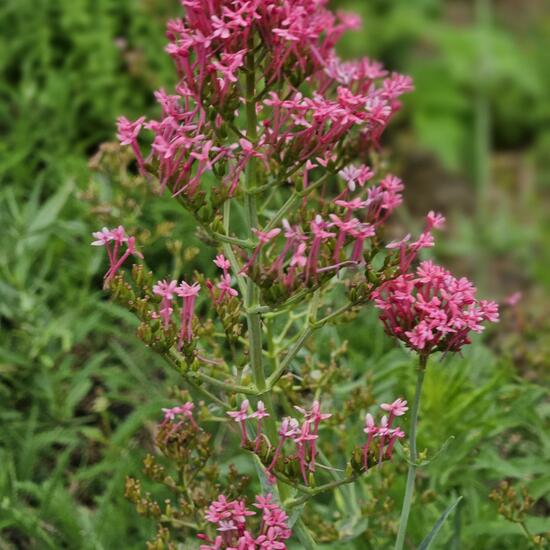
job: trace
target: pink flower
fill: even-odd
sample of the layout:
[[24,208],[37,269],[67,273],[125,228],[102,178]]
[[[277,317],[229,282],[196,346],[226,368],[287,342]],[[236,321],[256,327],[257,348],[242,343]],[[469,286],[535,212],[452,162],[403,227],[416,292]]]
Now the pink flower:
[[289,417],[285,417],[282,421],[279,429],[278,434],[280,438],[271,463],[265,471],[269,474],[275,465],[280,455],[282,448],[284,444],[287,439],[291,439],[295,437],[300,434],[300,430],[299,423],[296,419]]
[[[110,266],[104,277],[106,284],[112,280],[125,261],[130,255],[134,255],[143,258],[143,255],[136,249],[134,237],[128,237],[123,226],[119,226],[111,230],[105,227],[100,231],[92,233],[95,240],[91,243],[94,246],[105,246],[108,255]],[[127,246],[125,252],[120,256],[120,247],[123,245]]]
[[123,145],[132,145],[136,141],[145,121],[145,117],[141,117],[134,122],[129,121],[126,117],[120,116],[117,121],[118,132],[117,136],[122,146]]
[[108,243],[114,239],[112,231],[105,227],[101,231],[93,232],[92,235],[96,240],[92,241],[92,246],[104,246]]
[[383,410],[390,412],[390,418],[384,415],[377,426],[373,414],[367,413],[365,417],[365,424],[364,431],[367,435],[367,441],[362,449],[363,465],[364,469],[368,470],[368,454],[371,446],[374,439],[377,438],[379,442],[378,446],[379,466],[382,462],[384,456],[391,459],[393,447],[397,439],[401,439],[405,434],[400,428],[390,429],[395,417],[403,416],[408,409],[407,402],[401,399],[397,399],[391,403],[385,403],[380,406]]
[[178,284],[176,280],[168,281],[164,280],[156,283],[153,287],[153,293],[162,297],[160,315],[163,320],[165,330],[168,329],[171,315],[173,311],[171,304]]
[[365,417],[365,425],[364,432],[367,434],[368,438],[366,443],[363,447],[363,465],[365,470],[369,469],[368,468],[368,452],[370,448],[373,438],[378,434],[378,428],[375,424],[373,416],[368,412]]
[[261,244],[267,244],[277,236],[280,234],[281,230],[280,228],[275,228],[267,232],[263,232],[255,228],[252,228],[252,231],[256,236]]
[[200,291],[200,285],[197,283],[190,285],[183,281],[182,281],[175,291],[177,295],[183,299],[183,304],[181,310],[181,321],[180,334],[178,343],[178,347],[181,351],[184,342],[188,343],[192,341],[193,337],[193,329],[192,324],[195,304],[197,295]]
[[302,268],[307,265],[307,256],[305,255],[306,247],[306,242],[298,242],[290,260],[289,267],[286,277],[284,278],[284,282],[287,287],[291,287],[294,285],[296,272],[299,268]]
[[306,244],[302,242],[303,243],[299,243],[296,249],[291,258],[290,262],[290,266],[292,267],[296,266],[300,267],[304,267],[307,262],[307,257],[305,256]]
[[255,451],[258,452],[260,445],[262,433],[262,419],[270,416],[266,409],[263,401],[259,400],[257,404],[257,410],[250,414],[249,418],[257,418],[258,422],[257,426]]
[[232,520],[219,520],[217,530],[222,532],[227,531],[235,531],[237,530],[237,526],[235,524]]
[[226,295],[233,296],[238,296],[239,292],[231,287],[231,276],[227,273],[222,276],[221,280],[216,287],[221,291],[218,298],[219,302],[223,301],[223,300]]
[[367,223],[363,224],[358,224],[356,228],[352,229],[350,232],[351,235],[355,240],[351,258],[355,262],[359,263],[364,261],[363,257],[363,253],[364,243],[366,239],[375,235],[375,227],[370,224]]
[[384,403],[379,406],[390,414],[389,425],[391,426],[393,418],[396,417],[403,416],[408,409],[407,405],[407,401],[399,398],[394,401],[395,402],[389,403]]
[[178,284],[176,280],[169,281],[163,280],[156,283],[153,287],[153,293],[168,299],[171,301],[176,293],[177,286]]
[[194,404],[191,402],[187,402],[182,405],[170,408],[163,408],[162,411],[164,414],[164,418],[162,424],[166,424],[168,422],[173,422],[178,415],[180,415],[188,419],[194,427],[198,430],[199,428],[193,417],[192,412],[194,408]]
[[246,426],[245,421],[249,418],[248,411],[249,405],[249,401],[246,399],[242,401],[240,409],[236,411],[230,411],[225,414],[231,417],[234,421],[239,423],[241,430],[241,446],[245,446],[248,440],[246,430]]
[[211,66],[221,73],[222,76],[220,80],[221,88],[224,93],[229,86],[238,80],[237,74],[238,69],[242,67],[244,63],[244,56],[247,50],[242,50],[233,54],[222,52],[220,61],[212,61]]
[[252,255],[241,271],[245,272],[253,265],[257,258],[263,246],[271,241],[280,234],[281,230],[280,228],[275,228],[267,232],[263,232],[255,228],[252,228],[252,232],[257,236],[259,242]]
[[224,274],[227,273],[230,268],[230,263],[225,257],[223,254],[219,254],[221,255],[217,255],[214,261],[214,264],[218,267],[223,270]]
[[[311,432],[311,426],[309,422],[305,421],[297,434],[292,437],[297,447],[298,459],[300,463],[300,467],[304,482],[307,486],[308,482],[306,471],[306,453],[307,447],[312,445],[319,436]],[[314,470],[314,466],[310,469]]]
[[297,406],[294,408],[304,415],[305,422],[312,425],[312,429],[311,433],[313,437],[310,440],[310,463],[309,467],[311,471],[315,470],[316,447],[316,443],[320,422],[332,417],[332,413],[323,413],[321,410],[319,401],[315,400],[312,405],[311,411]]
[[512,307],[516,306],[521,300],[523,296],[522,292],[518,291],[516,291],[505,298],[504,303],[509,306]]
[[349,166],[343,169],[338,174],[346,181],[348,188],[352,192],[356,190],[356,186],[358,183],[360,187],[363,187],[367,181],[371,179],[374,175],[374,172],[368,166],[362,165],[359,167],[353,166]]
[[305,274],[306,283],[313,277],[316,282],[318,275],[317,271],[318,265],[318,259],[322,242],[334,237],[333,233],[326,231],[328,225],[318,214],[310,224],[313,237],[313,241],[311,245],[306,267]]
[[389,442],[387,447],[385,456],[391,460],[392,458],[392,452],[396,441],[405,437],[405,433],[398,427],[389,431]]
[[137,138],[143,126],[146,117],[141,117],[134,122],[129,121],[126,117],[120,116],[117,121],[117,126],[118,130],[117,137],[122,145],[130,145],[136,157],[141,174],[145,174],[145,163],[141,151],[137,142]]
[[440,214],[430,210],[426,218],[426,231],[430,231],[432,229],[442,229],[444,226],[446,221],[444,216]]
[[333,257],[334,261],[338,261],[340,258],[340,254],[343,247],[348,236],[353,234],[354,230],[361,225],[358,219],[351,217],[351,211],[349,211],[345,220],[340,219],[336,214],[330,214],[331,223],[330,225],[339,229],[339,231],[334,249]]

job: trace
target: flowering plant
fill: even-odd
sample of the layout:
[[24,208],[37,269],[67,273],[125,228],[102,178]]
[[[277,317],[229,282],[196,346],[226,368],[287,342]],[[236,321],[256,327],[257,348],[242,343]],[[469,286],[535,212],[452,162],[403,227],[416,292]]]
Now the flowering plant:
[[[412,271],[421,250],[434,246],[433,231],[444,226],[444,217],[431,211],[421,236],[384,244],[387,221],[402,201],[403,181],[384,171],[379,152],[382,133],[401,105],[399,96],[412,90],[411,78],[388,71],[370,59],[343,62],[333,49],[341,35],[361,24],[356,16],[328,11],[325,0],[182,0],[184,16],[168,23],[166,52],[173,58],[179,80],[172,96],[161,89],[155,94],[163,112],[158,120],[118,120],[118,137],[135,155],[138,173],[160,194],[169,194],[194,217],[202,240],[212,246],[217,277],[186,273],[185,280],[155,280],[133,238],[121,227],[98,231],[92,244],[106,247],[109,263],[104,286],[140,319],[138,335],[180,373],[193,398],[202,400],[199,420],[237,427],[241,447],[251,458],[264,488],[251,508],[246,501],[246,481],[233,471],[224,484],[213,466],[210,437],[195,418],[193,401],[167,409],[156,439],[159,449],[176,464],[180,481],[176,481],[151,457],[146,458],[146,472],[176,493],[178,502],[162,506],[141,495],[139,481],[129,480],[126,493],[141,512],[158,518],[161,524],[154,548],[174,547],[168,527],[179,531],[179,539],[195,533],[204,543],[200,548],[285,548],[292,535],[305,548],[315,548],[323,535],[310,531],[315,523],[305,504],[362,478],[379,475],[370,466],[392,460],[393,449],[406,434],[395,422],[409,410],[403,398],[380,405],[386,414],[376,421],[370,396],[356,395],[344,406],[347,417],[327,410],[336,401],[331,381],[342,375],[334,364],[323,367],[321,379],[305,376],[309,367],[303,353],[313,334],[327,325],[352,319],[363,306],[374,304],[387,331],[420,356],[419,379],[411,417],[408,481],[395,549],[403,548],[416,467],[415,435],[423,373],[430,353],[460,351],[471,331],[481,332],[484,321],[497,321],[497,305],[476,299],[472,284],[427,261]],[[365,416],[364,431],[346,435],[347,444],[335,449],[322,441],[329,429],[341,433],[349,417]],[[144,155],[140,138],[145,129],[152,137],[150,152]],[[131,257],[142,259],[126,275],[122,269]],[[334,462],[345,462],[341,475]]]

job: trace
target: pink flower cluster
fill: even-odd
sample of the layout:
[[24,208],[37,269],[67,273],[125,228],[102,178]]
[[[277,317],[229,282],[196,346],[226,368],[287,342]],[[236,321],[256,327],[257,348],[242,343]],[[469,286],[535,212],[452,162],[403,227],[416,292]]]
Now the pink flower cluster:
[[184,281],[178,284],[176,280],[163,280],[156,283],[153,287],[153,293],[161,297],[160,309],[158,315],[162,319],[165,330],[169,328],[171,316],[173,312],[172,303],[175,295],[182,297],[182,306],[180,312],[180,331],[178,343],[178,347],[181,351],[183,344],[191,342],[193,338],[193,318],[196,299],[200,290],[200,286],[197,282],[190,285]]
[[457,279],[448,271],[430,261],[425,261],[420,264],[415,273],[406,273],[382,284],[372,295],[387,333],[401,340],[409,347],[419,353],[426,355],[436,351],[459,351],[463,345],[470,343],[469,335],[470,331],[477,333],[483,332],[483,321],[498,322],[498,306],[495,302],[475,299],[476,290],[472,283],[464,277]]
[[[95,239],[91,244],[94,246],[104,246],[108,255],[110,266],[104,277],[106,284],[113,279],[126,260],[131,254],[143,259],[143,255],[137,251],[135,244],[135,237],[128,237],[123,226],[119,226],[114,229],[109,229],[105,227],[101,230],[92,234]],[[126,250],[121,254],[123,245]]]
[[378,427],[371,413],[366,413],[364,431],[368,437],[367,441],[363,447],[362,451],[363,459],[363,466],[367,471],[368,467],[368,453],[371,448],[373,441],[377,438],[379,445],[379,464],[384,457],[391,460],[393,448],[397,440],[403,438],[406,434],[398,427],[392,428],[394,419],[404,415],[408,409],[406,400],[399,398],[393,402],[381,404],[380,408],[389,413],[389,417],[385,415],[382,418]]
[[[297,162],[304,163],[309,159],[317,158],[326,159],[331,156],[336,144],[344,139],[353,128],[359,130],[363,139],[376,143],[396,110],[387,99],[383,89],[373,86],[373,81],[369,80],[363,92],[355,93],[348,87],[341,85],[337,87],[335,99],[318,91],[310,98],[302,95],[301,91],[296,91],[289,97],[280,98],[276,92],[270,92],[268,99],[264,100],[263,106],[270,109],[271,115],[264,125],[264,132],[259,143],[263,150],[277,156],[287,165]],[[400,91],[403,93],[412,89],[412,85]]]
[[216,266],[221,269],[223,273],[220,281],[216,286],[218,290],[217,298],[214,294],[214,286],[211,281],[207,281],[207,285],[209,289],[213,303],[220,303],[229,298],[238,296],[238,291],[231,286],[230,263],[223,254],[221,254],[216,256],[215,260],[213,261]]
[[[319,401],[314,401],[310,410],[299,407],[295,408],[305,417],[301,426],[298,420],[290,417],[285,417],[282,421],[278,431],[279,439],[271,464],[267,467],[267,474],[271,473],[282,452],[286,440],[292,440],[296,448],[296,458],[299,462],[302,475],[305,483],[308,484],[307,471],[314,472],[317,452],[316,445],[320,423],[333,415],[321,412]],[[245,446],[248,441],[246,426],[246,419],[257,418],[257,426],[255,443],[255,451],[258,451],[262,437],[267,437],[262,434],[262,419],[270,414],[266,412],[263,401],[259,401],[255,412],[248,414],[249,401],[244,399],[239,410],[226,413],[241,425],[241,445]]]
[[198,430],[199,427],[193,417],[193,413],[194,405],[192,402],[187,402],[182,405],[170,408],[163,408],[162,411],[164,414],[163,422],[160,424],[163,426],[169,423],[173,423],[180,416],[180,421],[174,424],[173,428],[176,429],[182,425],[183,421],[187,420],[191,423],[194,428]]
[[265,496],[257,496],[254,506],[262,513],[261,521],[258,531],[254,535],[247,525],[247,517],[256,515],[256,512],[248,509],[242,500],[228,500],[224,495],[220,495],[216,501],[212,502],[205,515],[206,520],[215,525],[219,533],[213,541],[206,534],[199,534],[198,538],[206,542],[200,546],[200,550],[285,550],[287,547],[285,542],[292,534],[288,526],[288,516],[273,500],[272,494]]
[[263,401],[259,400],[258,402],[256,411],[249,414],[248,411],[250,405],[249,401],[246,399],[241,402],[240,410],[227,412],[227,415],[231,417],[235,421],[239,423],[241,430],[241,446],[246,446],[248,439],[246,428],[246,420],[254,418],[257,419],[256,442],[256,450],[258,450],[261,442],[262,434],[262,419],[269,416],[269,413],[267,412]]
[[[184,0],[185,17],[168,22],[167,36],[170,42],[166,49],[174,61],[180,79],[172,96],[160,89],[155,95],[162,109],[162,118],[148,122],[142,117],[133,122],[121,116],[118,121],[118,136],[121,143],[133,147],[141,173],[150,168],[158,175],[163,190],[167,186],[174,195],[196,196],[206,172],[215,171],[227,194],[232,196],[238,187],[241,174],[252,157],[260,160],[269,172],[274,172],[271,160],[275,159],[282,168],[275,171],[279,179],[302,168],[307,161],[315,158],[326,167],[338,142],[347,139],[352,128],[357,130],[362,143],[377,142],[392,115],[400,108],[398,97],[412,89],[411,78],[396,74],[390,75],[378,64],[366,59],[342,64],[334,52],[334,46],[345,30],[358,28],[360,21],[356,16],[340,13],[335,15],[327,9],[327,0]],[[258,122],[254,139],[231,126],[244,102],[242,82],[249,60],[260,74],[265,75],[264,87],[254,100]],[[138,145],[138,135],[143,127],[154,134],[150,155],[145,160]],[[291,91],[280,96],[272,89],[276,81],[291,83]],[[311,97],[304,96],[298,89],[304,81],[313,91]],[[235,134],[232,140],[227,139],[228,132]]]
[[[403,184],[399,178],[389,175],[383,178],[379,184],[363,189],[366,182],[374,175],[369,167],[363,165],[349,167],[339,172],[347,184],[345,191],[335,201],[335,211],[329,215],[327,220],[318,214],[309,224],[309,231],[305,231],[301,225],[291,225],[287,220],[283,220],[283,226],[265,232],[254,230],[259,242],[243,270],[248,270],[258,258],[262,249],[280,235],[284,236],[284,245],[282,250],[270,267],[270,272],[275,272],[288,288],[293,288],[298,280],[307,284],[318,279],[320,273],[328,271],[336,271],[349,265],[362,263],[367,239],[374,237],[378,228],[402,201]],[[351,190],[355,191],[357,184],[364,196],[349,197]],[[351,248],[349,256],[345,258],[342,253],[349,244]],[[417,250],[427,244],[419,241],[415,246]],[[321,258],[325,258],[325,265],[321,265]]]

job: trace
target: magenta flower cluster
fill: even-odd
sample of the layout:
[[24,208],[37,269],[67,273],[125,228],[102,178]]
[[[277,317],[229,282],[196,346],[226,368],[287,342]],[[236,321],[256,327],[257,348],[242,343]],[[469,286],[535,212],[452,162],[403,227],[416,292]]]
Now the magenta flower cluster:
[[254,505],[261,514],[261,522],[255,534],[247,525],[247,518],[256,515],[255,511],[248,509],[243,500],[228,500],[224,495],[220,495],[218,499],[211,503],[205,515],[206,520],[215,525],[219,534],[213,540],[203,533],[197,536],[207,544],[200,545],[200,550],[283,550],[287,548],[285,541],[291,536],[291,531],[288,526],[288,516],[273,500],[272,494],[264,496],[257,496]]
[[469,332],[481,333],[484,329],[483,321],[498,322],[498,306],[495,302],[476,299],[476,290],[472,283],[464,277],[457,279],[448,271],[428,260],[420,263],[415,273],[406,273],[386,282],[372,294],[375,304],[380,310],[380,317],[387,333],[403,341],[409,348],[426,355],[436,351],[459,351],[463,345],[470,343]]
[[[303,178],[306,185],[309,168],[326,166],[336,158],[335,149],[352,128],[358,131],[362,144],[377,142],[392,115],[400,108],[398,97],[412,89],[411,78],[397,74],[389,75],[379,64],[367,59],[344,63],[335,55],[334,46],[345,30],[358,28],[360,21],[356,16],[342,13],[334,14],[326,8],[327,0],[208,0],[184,0],[185,17],[169,22],[167,33],[170,42],[166,49],[175,62],[179,80],[173,96],[160,89],[155,95],[162,108],[162,118],[148,121],[142,117],[133,122],[121,116],[118,121],[118,137],[122,144],[131,146],[143,175],[150,170],[158,176],[162,189],[169,188],[173,195],[195,196],[204,185],[204,174],[215,171],[227,196],[233,196],[239,187],[241,174],[252,159],[260,161],[268,172],[273,172],[273,158],[283,167],[281,177],[306,167]],[[238,130],[233,123],[244,100],[242,77],[248,69],[247,62],[253,58],[258,38],[266,52],[259,67],[266,87],[253,99],[258,124],[252,136]],[[154,135],[150,153],[145,159],[138,144],[138,136],[144,127]],[[275,83],[286,79],[292,84],[291,92],[282,97],[272,88]],[[349,169],[350,187],[369,175]],[[305,81],[312,91],[311,97],[304,96],[298,87]],[[234,141],[224,144],[227,125],[235,135]]]
[[[389,175],[383,178],[378,185],[363,189],[365,183],[375,175],[366,165],[355,166],[351,165],[339,173],[346,183],[346,188],[334,202],[337,210],[325,219],[320,215],[316,215],[309,225],[309,231],[305,232],[300,224],[292,225],[287,219],[283,220],[282,228],[275,228],[265,232],[256,229],[252,230],[258,239],[258,244],[243,269],[245,271],[254,265],[262,249],[280,235],[285,238],[282,250],[278,252],[275,260],[269,268],[288,288],[294,287],[298,281],[306,283],[317,282],[320,273],[335,272],[346,267],[363,263],[366,241],[376,235],[376,231],[402,201],[403,184],[399,178]],[[358,187],[363,196],[349,196]],[[346,258],[344,252],[346,247],[351,248]],[[419,243],[418,250],[422,247],[424,243]],[[433,240],[425,246],[433,244]],[[325,260],[321,266],[321,258]]]

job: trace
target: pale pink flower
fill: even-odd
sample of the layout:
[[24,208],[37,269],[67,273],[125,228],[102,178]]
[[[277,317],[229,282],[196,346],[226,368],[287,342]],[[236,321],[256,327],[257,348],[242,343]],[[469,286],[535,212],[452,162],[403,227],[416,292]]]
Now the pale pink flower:
[[145,117],[141,117],[134,122],[129,121],[126,117],[120,116],[117,121],[117,126],[118,130],[117,137],[122,145],[130,145],[136,157],[139,169],[142,174],[145,174],[145,163],[138,144],[137,139],[145,121]]
[[523,296],[522,292],[520,291],[516,291],[505,298],[504,303],[509,306],[512,307],[516,306],[521,300]]
[[168,422],[173,422],[177,416],[182,416],[188,419],[195,428],[199,430],[199,427],[195,421],[193,417],[193,413],[194,405],[192,402],[187,402],[182,405],[170,408],[162,408],[162,412],[164,413],[164,418],[162,424],[166,424]]
[[273,240],[277,236],[281,233],[281,228],[275,228],[267,232],[263,232],[255,228],[252,228],[252,233],[257,237],[259,242],[254,251],[252,255],[248,261],[242,269],[241,272],[245,272],[253,265],[257,258],[263,246]]
[[309,468],[312,472],[315,470],[316,448],[316,443],[320,422],[328,419],[332,417],[331,413],[322,413],[319,401],[315,400],[310,410],[297,406],[294,408],[304,415],[305,422],[312,425],[312,429],[311,433],[313,436],[310,441],[310,463]]
[[164,328],[168,330],[171,315],[174,309],[171,306],[176,290],[178,284],[176,280],[168,281],[164,280],[156,283],[153,287],[153,293],[162,297],[160,313],[160,316],[163,320]]
[[444,216],[440,214],[430,210],[426,218],[426,231],[430,231],[432,229],[442,229],[444,226],[446,221]]
[[271,463],[265,471],[269,474],[275,465],[278,458],[279,458],[282,448],[284,444],[287,439],[291,439],[295,437],[300,434],[299,422],[294,418],[289,417],[285,417],[282,421],[280,427],[278,431],[279,438],[280,438]]
[[363,466],[366,471],[368,468],[368,452],[372,443],[373,438],[378,434],[378,428],[375,423],[374,418],[371,413],[367,413],[365,417],[365,426],[364,431],[368,437],[367,441],[362,450],[363,458]]
[[408,410],[407,401],[399,398],[394,401],[395,402],[389,403],[384,403],[379,406],[390,414],[389,425],[391,426],[392,422],[395,417],[403,416],[406,412]]
[[[106,284],[113,279],[118,271],[129,256],[134,255],[140,258],[144,257],[136,248],[134,237],[128,237],[123,226],[119,226],[111,230],[105,227],[100,231],[91,233],[95,239],[91,244],[94,246],[104,246],[108,255],[110,266],[104,277]],[[124,244],[127,248],[121,256],[120,249]]]
[[256,444],[255,448],[256,452],[258,451],[260,446],[262,434],[262,419],[270,416],[266,409],[263,400],[258,400],[257,407],[256,411],[250,414],[248,418],[257,418],[258,424],[257,423],[256,440]]
[[182,281],[175,291],[178,296],[182,298],[183,302],[181,310],[181,321],[180,334],[178,343],[178,347],[181,351],[184,342],[189,343],[193,340],[193,328],[192,324],[195,304],[197,296],[200,291],[200,285],[197,283],[190,285],[183,281]]
[[219,302],[223,301],[223,300],[226,295],[233,296],[238,296],[238,291],[231,286],[231,278],[229,273],[222,275],[221,281],[217,284],[217,288],[220,290],[219,299],[218,297]]
[[229,260],[227,260],[223,254],[219,254],[221,255],[217,255],[214,261],[214,264],[218,267],[223,270],[224,274],[230,269],[230,264]]
[[245,399],[242,402],[239,410],[235,411],[230,411],[225,414],[231,417],[234,421],[239,423],[241,430],[241,446],[245,446],[248,440],[246,430],[246,421],[249,417],[248,411],[249,407],[249,400]]
[[328,224],[318,214],[310,224],[311,230],[313,235],[313,239],[307,261],[305,272],[305,276],[306,284],[312,277],[317,282],[318,275],[317,271],[318,267],[318,262],[321,246],[323,242],[335,236],[334,234],[326,230]]

